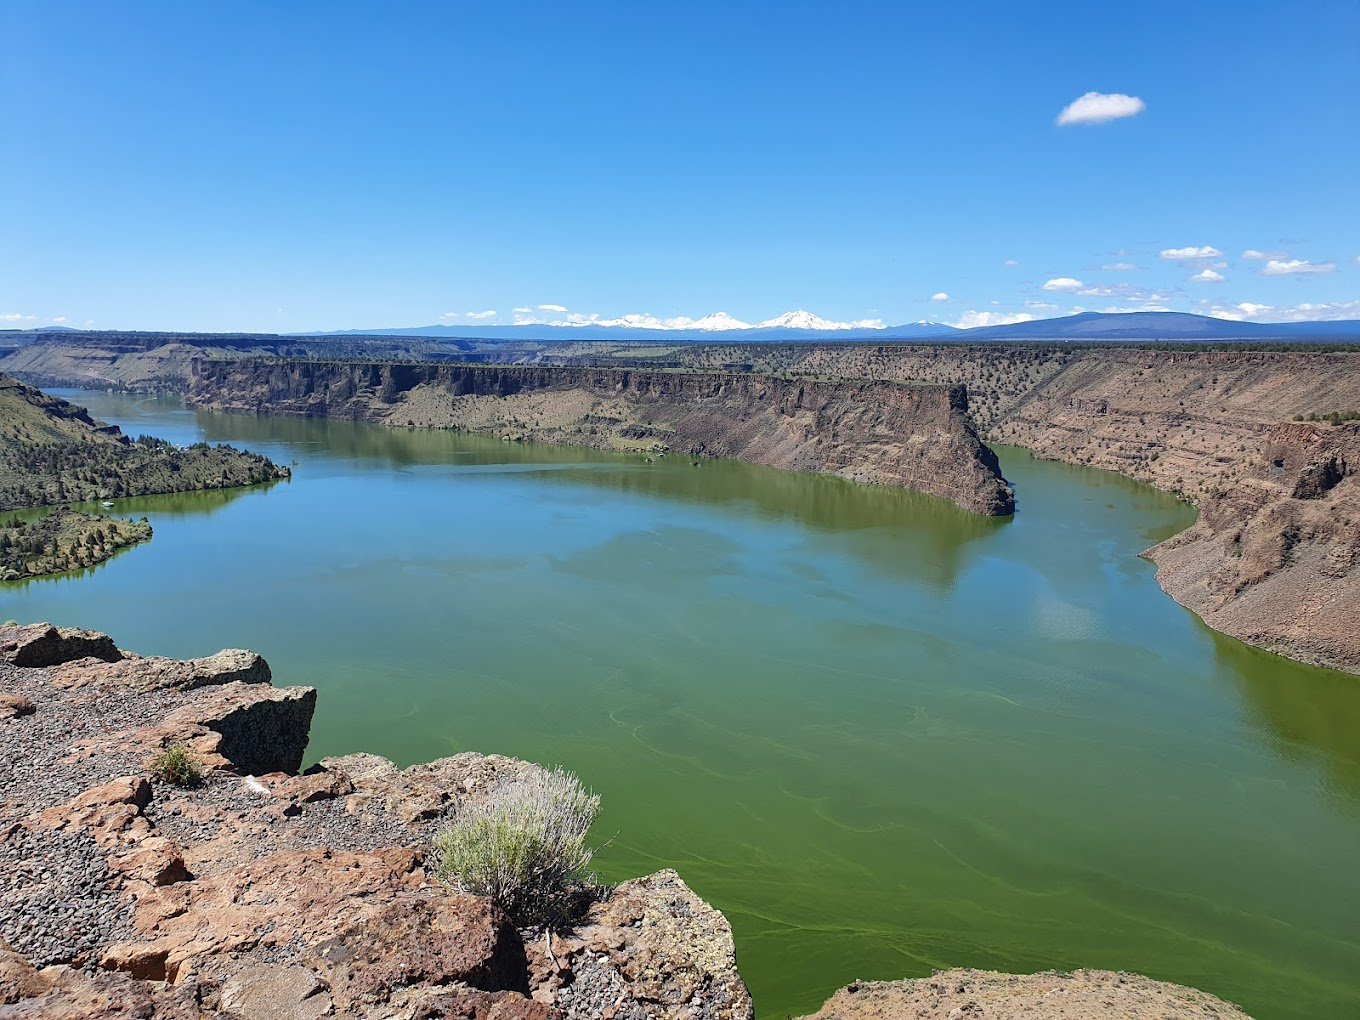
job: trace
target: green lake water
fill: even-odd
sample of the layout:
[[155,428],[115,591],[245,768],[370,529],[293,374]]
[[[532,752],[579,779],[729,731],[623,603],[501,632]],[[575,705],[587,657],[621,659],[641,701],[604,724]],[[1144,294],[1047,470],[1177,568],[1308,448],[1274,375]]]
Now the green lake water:
[[741,969],[764,1018],[813,1011],[834,988],[853,980],[918,976],[955,964],[1013,971],[1085,967],[1131,970],[1200,987],[1240,1004],[1260,1020],[1360,1015],[1360,678],[1295,665],[1213,633],[1162,593],[1138,552],[1193,522],[1191,508],[1123,477],[998,451],[1020,508],[1013,520],[978,519],[935,498],[735,463],[640,459],[461,435],[326,422],[194,414],[167,400],[68,392],[102,418],[179,442],[228,440],[296,465],[293,479],[262,489],[120,500],[116,512],[151,518],[155,539],[81,576],[0,586],[0,616],[98,628],[139,652],[193,657],[230,645],[264,653],[281,684],[313,684],[322,691],[308,759],[366,749],[407,764],[468,749],[568,766],[602,795],[600,870],[613,881],[671,866],[733,922]]

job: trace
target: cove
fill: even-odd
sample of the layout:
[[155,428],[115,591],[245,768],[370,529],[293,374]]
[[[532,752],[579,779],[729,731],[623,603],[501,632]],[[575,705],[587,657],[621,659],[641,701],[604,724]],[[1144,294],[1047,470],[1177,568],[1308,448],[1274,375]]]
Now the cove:
[[60,390],[104,420],[180,442],[231,441],[295,466],[293,480],[261,489],[120,500],[115,513],[150,518],[156,537],[83,575],[0,586],[0,616],[100,628],[139,652],[191,657],[235,645],[264,653],[279,680],[321,689],[310,758],[368,749],[404,765],[470,748],[565,765],[602,795],[600,870],[612,880],[673,866],[733,922],[742,971],[764,1018],[810,1011],[849,980],[917,976],[950,964],[1018,971],[1087,966],[1130,970],[1199,987],[1240,1004],[1260,1020],[1346,1014],[1360,993],[1360,680],[1266,655],[1209,630],[1162,593],[1138,552],[1191,523],[1194,511],[1168,496],[1117,475],[998,452],[1019,504],[1014,520],[979,519],[935,498],[729,462],[658,461],[463,435],[319,421],[192,414],[170,400]]

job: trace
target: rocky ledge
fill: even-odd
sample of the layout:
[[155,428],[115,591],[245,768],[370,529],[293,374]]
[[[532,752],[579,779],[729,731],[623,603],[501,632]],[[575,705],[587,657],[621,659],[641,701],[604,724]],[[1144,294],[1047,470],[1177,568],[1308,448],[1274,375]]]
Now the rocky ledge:
[[[495,1020],[603,1017],[738,1020],[752,1016],[751,1000],[737,972],[729,924],[669,870],[593,893],[573,928],[548,935],[517,930],[490,900],[450,893],[426,871],[425,850],[446,813],[539,766],[499,756],[467,753],[402,770],[373,754],[350,754],[299,773],[317,695],[313,687],[274,687],[264,659],[239,649],[187,661],[133,655],[102,634],[41,625],[0,629],[0,1017],[109,1016],[285,1020],[326,1016]],[[147,771],[147,759],[173,743],[187,747],[210,770],[206,783],[189,789],[156,780]]]
[[[232,649],[194,660],[142,657],[118,648],[106,634],[39,625],[0,627],[0,1019],[133,1016],[145,1020],[310,1020],[325,1016],[395,1020],[751,1020],[752,1002],[737,970],[730,926],[671,870],[589,892],[572,927],[547,933],[517,929],[491,900],[450,893],[427,872],[425,850],[447,814],[540,767],[497,755],[466,753],[401,770],[385,758],[363,753],[327,759],[300,773],[317,693],[312,687],[274,687],[268,664],[255,653]],[[914,981],[851,984],[828,1001],[818,1018],[1084,1018],[1248,1020],[1239,1010],[1204,993],[1127,974],[1091,971],[1020,976],[949,970]],[[174,743],[189,748],[210,772],[204,784],[186,788],[158,780],[148,772],[148,758]]]

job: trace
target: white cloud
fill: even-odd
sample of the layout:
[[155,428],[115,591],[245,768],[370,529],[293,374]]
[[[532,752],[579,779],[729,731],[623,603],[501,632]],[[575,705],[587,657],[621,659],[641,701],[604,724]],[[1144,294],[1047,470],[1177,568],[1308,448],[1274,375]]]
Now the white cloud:
[[1239,321],[1287,322],[1340,320],[1360,318],[1360,301],[1332,303],[1303,303],[1291,306],[1273,306],[1259,303],[1243,302],[1233,305],[1224,305],[1212,302],[1203,302],[1203,314]]
[[33,315],[26,315],[18,313],[6,313],[0,315],[0,321],[12,322],[35,321],[37,317]]
[[60,324],[67,322],[68,320],[66,316],[59,316],[48,319],[50,322]]
[[1042,285],[1042,289],[1047,291],[1076,292],[1082,290],[1085,285],[1080,281],[1072,278],[1064,277],[1050,279]]
[[1148,312],[1164,312],[1173,310],[1163,305],[1155,304],[1144,304],[1136,306],[1112,306],[1102,309],[1102,313],[1111,314],[1135,313]]
[[1267,252],[1254,249],[1247,249],[1242,252],[1240,258],[1248,260],[1274,260],[1288,258],[1284,252]]
[[531,313],[532,309],[528,307],[516,307],[513,309],[513,313],[519,315],[523,315]]
[[1224,282],[1227,278],[1210,268],[1206,268],[1200,272],[1189,277],[1188,280],[1192,282]]
[[438,316],[442,319],[448,320],[453,319],[459,318],[459,313],[451,312],[446,312]]
[[1135,115],[1146,109],[1146,105],[1140,98],[1123,94],[1105,94],[1092,91],[1084,94],[1063,109],[1055,121],[1058,126],[1077,124],[1097,124]]
[[1203,258],[1216,258],[1222,256],[1222,252],[1211,246],[1189,246],[1189,247],[1165,249],[1159,253],[1161,259],[1176,260],[1180,261]]
[[967,329],[977,327],[1014,324],[1034,320],[1035,316],[1029,313],[1005,313],[969,310],[963,313],[957,321],[949,324],[959,328]]
[[482,320],[494,317],[498,313],[494,310],[488,310],[479,312],[465,312],[466,318],[473,320]]
[[567,307],[557,304],[541,304],[537,307],[541,310],[563,313],[567,311]]
[[1013,259],[1007,259],[1003,261],[1003,266],[1015,266],[1019,264],[1017,260]]
[[1331,273],[1337,268],[1335,261],[1315,264],[1308,261],[1295,259],[1286,261],[1271,259],[1266,264],[1259,272],[1263,275],[1275,276]]
[[937,292],[931,296],[930,300],[937,302],[944,302],[949,300],[949,295],[944,292]]
[[1114,289],[1102,287],[1085,287],[1076,292],[1079,296],[1098,297],[1113,297],[1118,292]]
[[1037,310],[1048,311],[1057,310],[1059,306],[1055,304],[1038,301],[1030,300],[1025,302],[1025,307]]
[[1102,265],[1101,269],[1105,271],[1129,271],[1139,269],[1137,265],[1126,262],[1117,262],[1117,263]]

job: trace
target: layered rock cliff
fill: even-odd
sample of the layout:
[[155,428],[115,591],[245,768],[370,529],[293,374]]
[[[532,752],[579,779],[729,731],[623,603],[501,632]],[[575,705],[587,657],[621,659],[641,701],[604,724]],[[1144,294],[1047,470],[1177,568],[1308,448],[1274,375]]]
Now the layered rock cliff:
[[1213,627],[1257,645],[1303,661],[1360,673],[1360,422],[1339,425],[1294,423],[1273,427],[1239,481],[1208,493],[1201,502],[1201,518],[1193,527],[1148,551],[1147,556],[1158,564],[1157,578],[1167,592]]
[[459,427],[519,438],[608,448],[734,458],[786,469],[830,472],[858,481],[899,486],[942,496],[978,514],[1003,515],[1013,512],[1012,492],[1000,475],[996,458],[979,440],[967,414],[967,396],[964,387],[924,386],[865,380],[814,380],[743,374],[523,366],[234,360],[193,362],[186,399],[190,405],[226,411],[343,418],[399,425]]
[[[330,759],[299,775],[316,698],[313,687],[274,688],[264,659],[239,649],[185,662],[120,651],[106,635],[41,625],[0,627],[0,1014],[8,1018],[120,1016],[284,1020],[325,1016],[521,1020],[616,1017],[626,1020],[750,1020],[752,1002],[736,970],[730,927],[671,870],[593,892],[571,931],[526,939],[491,900],[450,893],[426,872],[425,852],[442,819],[464,802],[495,796],[498,786],[539,767],[501,756],[467,753],[402,770],[368,753]],[[185,746],[211,772],[205,784],[190,788],[167,783],[148,770],[148,758],[172,743]]]

